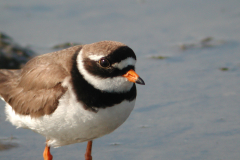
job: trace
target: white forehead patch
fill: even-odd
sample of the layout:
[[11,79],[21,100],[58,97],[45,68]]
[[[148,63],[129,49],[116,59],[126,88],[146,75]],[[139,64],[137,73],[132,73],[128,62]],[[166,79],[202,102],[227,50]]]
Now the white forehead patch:
[[135,66],[136,62],[136,60],[134,58],[130,57],[126,58],[128,59],[122,60],[122,61],[118,63],[114,63],[112,66],[121,70],[126,67],[130,65]]
[[[109,92],[126,92],[130,90],[132,88],[133,84],[132,82],[128,81],[126,77],[121,76],[110,78],[101,78],[90,73],[86,70],[83,64],[84,64],[82,56],[82,52],[81,50],[77,58],[77,66],[80,72],[83,76],[86,81],[96,88],[102,90]],[[125,63],[121,63],[121,62],[117,64],[121,64],[120,67],[124,66]],[[92,58],[96,58],[97,59],[96,57],[92,56]],[[123,61],[125,62],[125,60]]]
[[89,55],[89,59],[93,60],[94,61],[98,61],[103,57],[105,56],[99,55]]

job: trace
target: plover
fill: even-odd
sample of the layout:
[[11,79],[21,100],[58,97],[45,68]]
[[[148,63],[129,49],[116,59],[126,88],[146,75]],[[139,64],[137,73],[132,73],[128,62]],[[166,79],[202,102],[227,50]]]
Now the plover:
[[5,111],[6,109],[7,120],[17,127],[30,129],[46,137],[46,146],[43,154],[44,160],[51,160],[52,156],[50,152],[50,147],[58,147],[80,142],[89,141],[84,159],[91,160],[91,152],[92,140],[110,133],[120,126],[129,116],[134,107],[137,93],[135,82],[144,86],[144,82],[135,72],[136,55],[132,49],[122,43],[113,41],[103,41],[95,43],[75,46],[59,51],[38,56],[29,61],[22,69],[16,70],[0,70],[0,96],[6,103]]

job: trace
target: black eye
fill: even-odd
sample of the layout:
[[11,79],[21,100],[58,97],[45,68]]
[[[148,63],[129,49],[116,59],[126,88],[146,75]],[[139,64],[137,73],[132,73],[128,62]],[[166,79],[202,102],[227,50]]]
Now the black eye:
[[109,61],[105,58],[103,58],[99,60],[99,64],[103,67],[105,68],[110,66],[110,65]]

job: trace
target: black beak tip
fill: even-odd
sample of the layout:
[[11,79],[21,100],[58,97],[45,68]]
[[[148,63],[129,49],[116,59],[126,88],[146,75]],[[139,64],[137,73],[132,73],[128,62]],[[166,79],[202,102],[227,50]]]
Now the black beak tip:
[[138,80],[137,78],[136,83],[141,85],[145,85],[145,83],[142,78],[138,77]]

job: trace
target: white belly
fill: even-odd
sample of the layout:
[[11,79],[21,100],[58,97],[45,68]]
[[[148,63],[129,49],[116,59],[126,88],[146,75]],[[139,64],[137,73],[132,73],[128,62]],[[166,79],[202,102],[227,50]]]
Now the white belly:
[[91,111],[85,110],[82,106],[82,104],[78,102],[73,94],[67,91],[61,100],[60,100],[58,108],[54,112],[53,114],[44,116],[39,118],[32,118],[29,116],[25,116],[16,114],[12,107],[7,104],[6,109],[7,119],[14,125],[18,127],[28,128],[44,136],[49,140],[48,143],[49,146],[57,147],[70,144],[75,143],[91,140],[102,136],[110,133],[120,126],[129,116],[135,104],[135,100],[131,101],[132,102],[125,101],[113,107],[109,107],[104,109],[99,109],[96,113]]

